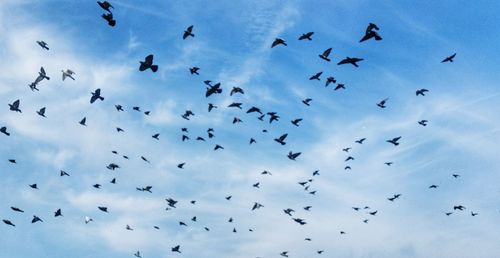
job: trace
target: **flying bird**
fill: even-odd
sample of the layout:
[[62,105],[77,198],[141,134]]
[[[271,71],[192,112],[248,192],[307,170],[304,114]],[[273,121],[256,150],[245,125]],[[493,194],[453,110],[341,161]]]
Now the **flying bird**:
[[343,84],[339,84],[341,83],[337,84],[337,85],[334,89],[335,91],[340,89],[344,89],[345,91],[345,85]]
[[354,65],[355,67],[359,67],[357,63],[357,62],[365,60],[361,58],[355,58],[347,57],[345,58],[338,63],[337,64],[337,65],[350,64]]
[[417,123],[423,126],[427,126],[428,120],[421,120]]
[[124,111],[122,105],[115,105],[116,110],[119,111]]
[[72,70],[68,69],[65,70],[67,71],[61,70],[62,74],[62,78],[63,82],[66,78],[71,78],[72,80],[76,80],[75,79],[73,76],[73,74],[75,74]]
[[275,141],[281,144],[281,145],[285,145],[285,143],[286,145],[285,140],[288,134],[284,133],[286,134],[284,134],[279,137],[274,139],[274,141]]
[[251,113],[256,112],[260,114],[263,114],[261,110],[258,108],[256,107],[252,107],[245,112],[247,113]]
[[300,40],[304,40],[306,39],[310,41],[311,40],[312,40],[311,36],[315,33],[313,32],[306,32],[308,33],[304,33],[297,39]]
[[109,26],[114,27],[116,24],[116,20],[114,20],[113,15],[111,12],[110,13],[104,14],[101,15],[101,17],[107,21]]
[[255,202],[252,208],[252,210],[258,209],[265,206],[263,206],[263,205],[257,202]]
[[16,100],[11,104],[7,104],[9,105],[9,109],[12,111],[14,111],[22,113],[23,112],[19,109],[20,101],[18,98],[17,100]]
[[321,76],[323,72],[321,71],[317,73],[309,78],[309,80],[320,80],[320,76]]
[[229,105],[227,106],[230,107],[235,107],[241,109],[242,109],[241,105],[243,104],[241,103],[234,102]]
[[452,55],[447,57],[440,62],[442,63],[449,62],[453,62],[456,55],[456,53],[455,53]]
[[44,107],[40,109],[41,110],[36,111],[38,115],[43,116],[41,117],[46,117],[45,114],[45,110],[47,109]]
[[291,151],[290,151],[287,156],[290,160],[294,160],[295,162],[295,160],[301,153],[302,152],[298,152],[294,153]]
[[55,211],[54,216],[55,217],[63,216],[62,213],[61,209],[59,209]]
[[327,48],[329,49],[326,49],[323,53],[319,55],[320,58],[326,61],[330,62],[331,60],[328,58],[332,50],[332,48]]
[[153,60],[154,56],[151,54],[145,57],[145,61],[140,61],[140,64],[139,71],[145,71],[146,69],[150,69],[154,72],[157,72],[158,68],[158,65],[153,65]]
[[355,142],[360,144],[364,144],[363,143],[366,139],[367,138],[364,138],[357,140]]
[[378,41],[383,39],[382,38],[375,30],[379,30],[379,28],[373,23],[369,23],[369,24],[367,27],[365,34],[361,40],[359,41],[360,43],[364,41],[368,40],[372,38],[376,38],[374,39]]
[[430,90],[425,89],[421,89],[416,91],[416,96],[422,95],[420,96],[425,96],[425,93],[429,91]]
[[378,107],[382,108],[386,108],[385,103],[387,102],[388,98],[384,99],[378,103],[377,104]]
[[397,137],[396,137],[392,139],[385,141],[391,143],[396,146],[400,145],[399,144],[399,142],[398,142],[401,138],[401,136]]
[[242,88],[238,87],[233,87],[233,88],[230,93],[230,96],[232,96],[232,95],[237,93],[244,94],[244,90]]
[[189,68],[191,75],[194,74],[199,75],[198,71],[201,69],[198,67],[192,67],[190,68]]
[[7,225],[9,225],[15,227],[15,223],[14,225],[10,220],[5,219],[1,220]]
[[192,37],[196,36],[192,33],[193,29],[193,25],[190,26],[184,31],[183,36],[183,40],[184,40],[190,36]]
[[271,48],[275,48],[274,47],[281,44],[282,45],[287,46],[286,42],[284,42],[286,41],[280,38],[276,38],[273,42]]
[[24,213],[24,211],[16,207],[10,207],[12,210],[17,212]]
[[302,99],[302,103],[306,105],[306,106],[310,106],[310,104],[309,103],[313,100],[311,98],[307,98],[303,100]]
[[103,206],[98,206],[98,209],[106,213],[108,213],[108,208]]
[[304,119],[299,118],[297,119],[295,119],[291,121],[292,124],[298,127],[299,126],[299,122],[300,122]]
[[42,222],[43,222],[43,220],[37,216],[35,215],[33,215],[33,219],[32,219],[31,223]]
[[43,48],[41,49],[49,50],[48,44],[46,42],[42,41],[36,41],[39,46]]
[[152,134],[152,138],[153,138],[157,140],[159,140],[159,135],[161,134],[157,133],[153,135]]
[[177,245],[171,248],[171,250],[172,252],[176,252],[181,253],[180,249],[180,245]]
[[333,76],[331,76],[327,78],[325,85],[325,87],[329,87],[327,86],[332,83],[335,84],[337,82]]
[[104,100],[104,97],[101,96],[101,92],[100,88],[99,88],[94,91],[96,92],[91,92],[92,95],[90,101],[91,104],[95,102],[98,99],[102,101]]
[[218,83],[212,86],[210,86],[206,88],[206,92],[205,96],[208,97],[212,95],[213,94],[218,94],[222,93],[222,89],[220,87],[220,83]]
[[84,126],[86,126],[86,117],[85,117],[78,123]]
[[[43,67],[41,67],[39,73],[39,77],[40,79],[41,77],[40,82],[41,80],[42,79],[50,80],[50,77],[47,76],[45,71]],[[38,82],[38,77],[37,80]]]

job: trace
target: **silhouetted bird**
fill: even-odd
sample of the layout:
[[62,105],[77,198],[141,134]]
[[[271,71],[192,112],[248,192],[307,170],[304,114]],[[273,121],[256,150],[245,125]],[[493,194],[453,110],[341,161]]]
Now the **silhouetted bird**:
[[311,40],[312,40],[311,36],[315,33],[313,32],[306,32],[308,33],[304,33],[297,39],[300,40],[304,40],[306,39],[310,41]]
[[211,103],[209,103],[208,106],[208,112],[211,112],[212,108],[213,109],[218,107],[216,106]]
[[104,212],[108,213],[108,208],[103,206],[98,206],[98,209]]
[[36,41],[39,46],[43,48],[41,49],[49,50],[48,44],[46,42],[42,41]]
[[101,15],[101,17],[107,21],[109,26],[114,27],[116,24],[116,20],[114,20],[113,15],[111,12],[110,13],[104,14]]
[[243,104],[241,103],[234,102],[229,105],[227,106],[230,107],[235,107],[241,109],[242,109],[241,105]]
[[323,53],[319,55],[320,58],[326,61],[330,62],[331,60],[328,58],[332,50],[332,48],[327,48],[329,49],[326,49]]
[[262,114],[261,110],[259,108],[255,107],[252,107],[245,112],[247,113],[251,113],[256,112],[260,114]]
[[355,66],[355,67],[359,67],[357,63],[357,62],[365,60],[361,58],[355,58],[347,57],[345,58],[338,63],[336,64],[338,65],[347,64],[351,64]]
[[54,217],[63,216],[62,213],[61,209],[59,209],[55,211],[54,216]]
[[291,151],[290,151],[287,156],[290,160],[294,160],[302,153],[300,152],[294,153]]
[[[43,67],[41,67],[39,73],[39,77],[42,79],[50,80],[50,77],[47,76],[45,71]],[[38,81],[38,78],[37,79]]]
[[392,139],[385,141],[391,143],[396,146],[399,145],[399,142],[398,142],[401,138],[401,137],[402,136],[396,137]]
[[194,74],[199,75],[198,71],[201,69],[198,67],[192,67],[190,68],[189,69],[191,74]]
[[343,84],[339,84],[341,83],[337,84],[337,85],[334,89],[335,91],[340,89],[344,89],[345,91],[345,85]]
[[307,224],[304,219],[296,218],[292,218],[293,220],[301,225],[303,225]]
[[378,103],[377,102],[377,106],[379,106],[381,108],[385,108],[386,107],[385,104],[387,102],[388,98],[387,98],[383,100]]
[[86,117],[85,117],[78,123],[84,126],[86,126]]
[[453,62],[456,55],[456,53],[453,54],[453,55],[446,57],[443,61],[442,59],[441,63],[448,62]]
[[252,210],[258,209],[265,206],[262,205],[262,204],[255,202],[252,208]]
[[345,152],[350,152],[348,151],[352,148],[348,147],[348,148],[341,149]]
[[307,98],[303,100],[302,99],[302,103],[306,105],[306,106],[310,106],[310,102],[313,100],[311,98]]
[[41,109],[37,111],[37,114],[43,117],[47,117],[45,116],[45,112],[46,108],[44,107],[42,108]]
[[321,72],[323,71],[319,72],[309,78],[309,80],[320,80],[320,76],[321,76],[323,72]]
[[274,139],[274,141],[275,141],[281,144],[281,145],[285,145],[285,143],[286,145],[285,140],[288,134],[284,134],[279,137]]
[[475,216],[479,214],[480,213],[475,213],[471,211],[471,216]]
[[336,81],[334,77],[333,76],[329,76],[331,77],[328,77],[326,81],[325,86],[326,88],[329,84],[333,83],[336,83]]
[[286,42],[284,42],[286,41],[280,38],[276,38],[273,42],[271,48],[275,48],[274,47],[281,44],[282,45],[287,46]]
[[249,142],[250,145],[254,143],[257,143],[255,139],[251,138]]
[[434,189],[438,188],[438,185],[433,185],[435,184],[431,185],[427,188],[431,189],[434,188]]
[[139,251],[138,251],[133,255],[138,258],[142,258],[142,257]]
[[90,101],[91,104],[95,102],[98,99],[102,101],[104,100],[104,97],[100,96],[101,92],[100,88],[99,88],[95,90],[96,91],[91,93],[92,95]]
[[304,119],[298,118],[300,119],[295,119],[291,121],[292,124],[298,127],[299,126],[299,122],[300,122]]
[[171,248],[172,253],[173,252],[176,252],[181,253],[180,249],[180,245],[178,245],[176,246]]
[[17,100],[16,100],[11,104],[7,104],[9,105],[9,109],[12,111],[14,111],[22,113],[23,112],[19,109],[20,101],[18,98]]
[[224,149],[224,147],[220,146],[222,145],[216,144],[215,148],[214,146],[214,151],[218,150],[219,149]]
[[422,95],[420,96],[425,96],[425,93],[429,91],[426,89],[421,89],[416,91],[416,96]]
[[153,60],[154,56],[151,54],[145,57],[145,61],[140,61],[140,64],[139,71],[145,71],[146,69],[150,69],[154,72],[157,72],[158,68],[158,65],[153,65]]
[[151,162],[146,158],[143,156],[141,156],[141,159],[146,162],[149,163]]
[[183,36],[183,40],[184,40],[190,36],[192,37],[196,36],[192,33],[193,29],[193,25],[190,26],[184,31]]
[[465,206],[460,205],[456,206],[455,205],[453,209],[456,210],[457,210],[457,209],[462,211],[467,208],[463,207]]
[[460,177],[460,175],[456,174],[452,174],[453,177],[456,178]]
[[392,162],[385,162],[384,164],[388,166],[390,166],[394,163]]
[[33,215],[33,219],[32,219],[31,223],[42,222],[43,222],[43,220],[37,216],[35,215]]
[[279,254],[284,257],[290,257],[288,255],[288,251],[284,251]]
[[64,81],[67,77],[73,79],[71,80],[75,80],[75,78],[71,75],[75,74],[72,70],[68,69],[65,70],[67,71],[61,70],[62,74],[62,80]]
[[372,38],[376,38],[374,39],[378,41],[383,39],[382,38],[376,31],[373,30],[379,30],[379,28],[373,23],[369,23],[369,24],[367,27],[365,34],[361,40],[358,42],[362,42]]
[[119,111],[124,111],[122,106],[120,105],[115,105],[116,110]]
[[232,95],[237,93],[244,94],[244,92],[242,88],[238,87],[233,87],[233,88],[230,93],[230,96],[232,96]]
[[10,220],[4,219],[2,220],[5,224],[15,227],[15,223],[14,225]]
[[178,168],[183,169],[183,167],[185,164],[186,163],[181,163],[177,165]]
[[222,89],[220,87],[220,83],[218,83],[212,86],[207,87],[206,90],[206,97],[208,97],[212,95],[213,94],[218,94],[222,93]]
[[161,134],[157,133],[153,135],[152,134],[152,138],[153,138],[157,140],[159,140],[159,135]]
[[422,120],[418,122],[419,124],[423,126],[427,126],[428,120]]
[[364,138],[360,139],[354,142],[361,144],[363,144],[363,143],[366,139],[367,138]]

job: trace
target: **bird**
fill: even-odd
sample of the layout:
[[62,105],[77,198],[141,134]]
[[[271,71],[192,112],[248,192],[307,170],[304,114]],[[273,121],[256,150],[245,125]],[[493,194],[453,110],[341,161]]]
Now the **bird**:
[[78,123],[84,126],[86,126],[86,117],[85,117]]
[[141,159],[146,162],[149,163],[151,162],[146,158],[143,156],[141,156]]
[[325,86],[325,87],[329,87],[327,86],[332,83],[335,84],[337,82],[333,76],[329,76],[326,81]]
[[259,188],[260,186],[260,182],[258,182],[252,185],[252,186],[256,188]]
[[[47,76],[45,71],[43,67],[41,67],[39,73],[39,78],[41,78],[40,81],[43,79],[50,80],[50,77]],[[37,80],[38,82],[38,77]]]
[[351,58],[352,57],[347,57],[345,58],[338,63],[337,64],[337,65],[350,64],[354,65],[355,67],[359,67],[357,63],[357,62],[365,60],[361,58],[355,58],[357,57]]
[[401,137],[402,136],[396,137],[392,139],[385,141],[391,143],[396,146],[399,145],[399,142],[398,142],[401,138]]
[[479,214],[480,213],[475,213],[471,211],[471,216],[475,216]]
[[180,249],[180,245],[177,245],[171,248],[171,250],[172,252],[176,252],[181,253]]
[[224,149],[224,147],[220,146],[222,145],[216,144],[215,148],[214,146],[214,151],[218,150],[219,149]]
[[144,113],[145,115],[149,115],[151,111],[145,111]]
[[286,41],[280,38],[275,38],[275,39],[272,44],[271,48],[275,48],[274,47],[281,44],[282,45],[287,46],[286,42],[284,42]]
[[62,74],[62,78],[63,82],[66,78],[71,78],[72,80],[76,80],[75,79],[73,76],[73,74],[75,74],[72,70],[68,69],[65,70],[67,71],[61,70]]
[[22,113],[23,112],[19,109],[20,101],[18,98],[17,100],[16,100],[11,104],[7,104],[9,105],[9,109],[12,111],[14,111]]
[[6,136],[10,136],[10,134],[11,133],[7,132],[7,128],[4,126],[2,127],[0,127],[0,132],[6,135]]
[[93,219],[87,216],[86,215],[84,220],[87,225],[88,223],[93,221]]
[[235,117],[234,117],[232,122],[233,124],[238,123],[244,122],[239,118]]
[[114,163],[111,163],[105,167],[110,170],[115,170],[116,168],[120,168],[120,166]]
[[125,131],[121,128],[120,127],[116,127],[117,132],[123,132]]
[[352,160],[353,160],[355,159],[351,156],[348,156],[345,160],[345,162]]
[[392,162],[385,162],[384,164],[388,166],[390,166],[394,163]]
[[349,147],[347,148],[346,148],[341,149],[345,152],[349,152],[350,149],[353,149]]
[[344,170],[349,170],[347,169],[351,170],[351,167],[349,166],[345,166]]
[[460,175],[458,174],[452,174],[453,177],[456,178],[460,177]]
[[453,62],[456,55],[456,53],[452,54],[452,55],[447,57],[440,62],[442,63],[449,62]]
[[183,40],[184,40],[190,36],[192,37],[196,36],[192,33],[193,29],[193,25],[191,25],[185,30],[184,31],[183,36]]
[[219,83],[216,84],[212,86],[210,86],[206,88],[206,92],[205,96],[208,97],[212,95],[213,94],[218,94],[222,93],[222,89],[220,88],[221,84]]
[[310,41],[311,40],[312,40],[311,36],[315,33],[313,32],[306,32],[308,33],[304,33],[297,39],[300,40],[304,40],[306,39]]
[[286,134],[284,134],[279,137],[274,139],[274,141],[275,141],[281,144],[281,145],[285,145],[285,143],[286,145],[285,140],[288,134],[284,133]]
[[161,134],[157,133],[153,135],[152,134],[152,138],[153,138],[157,140],[159,140],[159,135]]
[[35,215],[33,215],[33,219],[32,219],[31,223],[42,222],[43,222],[43,220],[37,216]]
[[28,185],[33,189],[38,189],[36,182],[35,184]]
[[302,99],[302,103],[306,105],[306,106],[310,106],[310,104],[309,103],[313,100],[311,98],[307,98],[303,100]]
[[234,102],[229,105],[227,106],[230,107],[235,107],[241,109],[242,109],[241,104],[242,106],[242,103]]
[[134,256],[138,258],[142,258],[141,253],[140,255],[140,251],[136,251],[138,252],[134,253]]
[[343,84],[339,84],[341,83],[337,84],[337,85],[334,89],[335,91],[340,89],[344,89],[345,91],[345,85]]
[[7,225],[9,225],[15,227],[15,223],[14,225],[10,220],[5,219],[1,220]]
[[258,209],[265,206],[263,206],[263,205],[257,202],[254,202],[254,204],[252,208],[252,210]]
[[198,67],[192,67],[190,68],[189,69],[191,74],[194,74],[199,75],[198,71],[201,69]]
[[378,211],[377,210],[375,211],[367,213],[371,215],[374,216],[376,215]]
[[99,88],[94,91],[96,92],[91,92],[92,95],[90,101],[91,104],[95,102],[98,99],[102,101],[104,100],[104,97],[100,96],[101,92],[100,88]]
[[108,208],[103,206],[98,206],[98,209],[106,213],[108,213]]
[[379,28],[373,23],[369,23],[369,24],[367,27],[365,34],[361,40],[359,41],[360,43],[369,39],[374,38],[378,41],[383,39],[382,38],[376,31],[373,30],[379,30]]
[[98,5],[103,9],[108,12],[110,12],[112,11],[108,8],[115,8],[107,1],[97,1]]
[[288,255],[288,251],[284,251],[279,254],[284,257],[290,257]]
[[140,63],[139,71],[145,71],[146,69],[150,69],[154,72],[157,72],[158,68],[158,65],[153,65],[153,58],[154,58],[153,54],[149,54],[151,55],[146,56],[144,62],[142,61],[138,62]]
[[140,107],[136,106],[135,105],[132,109],[136,111],[141,112]]
[[420,96],[425,96],[425,93],[429,91],[430,90],[425,89],[421,89],[416,91],[416,96],[422,95]]
[[309,211],[311,211],[309,210],[313,207],[311,206],[308,206],[304,207],[304,210]]
[[446,212],[445,215],[447,216],[449,216],[454,213],[452,212]]
[[119,111],[124,111],[122,106],[120,105],[115,105],[116,110]]
[[42,49],[49,50],[48,44],[42,40],[43,41],[36,41],[37,43]]
[[251,138],[250,139],[249,144],[252,145],[250,144],[257,143],[255,139]]
[[111,12],[110,13],[104,14],[101,15],[101,17],[107,21],[109,26],[114,27],[116,24],[116,20],[114,20],[113,15]]
[[463,207],[465,206],[459,205],[458,206],[454,206],[453,210],[461,210],[461,211],[467,208]]
[[295,160],[301,153],[302,152],[298,152],[294,153],[291,151],[290,151],[287,156],[290,160],[294,160],[295,162]]
[[178,168],[183,169],[183,166],[187,163],[181,163],[177,165]]
[[327,48],[329,49],[326,49],[323,53],[319,55],[320,58],[324,60],[329,62],[331,61],[328,57],[330,54],[332,50],[332,48]]
[[317,73],[310,77],[309,80],[320,80],[320,76],[321,76],[323,72],[321,71]]
[[292,124],[298,127],[299,126],[299,122],[300,122],[304,119],[299,118],[297,119],[295,119],[291,121]]
[[252,107],[245,112],[247,113],[251,113],[256,112],[260,114],[262,114],[261,110],[259,108],[255,107]]
[[59,209],[55,211],[54,216],[54,217],[63,216],[62,213],[61,209]]
[[94,184],[93,187],[97,189],[100,189],[101,185],[99,184]]
[[367,138],[364,138],[360,139],[354,142],[361,144],[363,144],[363,143],[366,139]]
[[438,188],[438,185],[433,185],[435,184],[431,185],[427,188],[431,189],[434,188],[434,189]]
[[213,103],[208,103],[208,112],[209,112],[213,111],[211,110],[218,107],[212,104]]
[[230,93],[230,96],[232,96],[232,95],[237,93],[244,94],[244,90],[242,88],[238,87],[233,87],[233,88]]
[[40,110],[36,111],[38,115],[43,116],[41,117],[46,117],[45,114],[45,112],[46,108],[44,107],[43,106]]
[[319,175],[319,170],[314,170],[316,171],[313,171],[312,175],[315,176]]
[[385,104],[387,102],[388,98],[384,99],[378,103],[377,102],[377,106],[379,106],[381,108],[385,108],[386,107]]
[[423,126],[427,126],[428,120],[421,120],[417,123]]
[[32,91],[37,90],[35,91],[39,91],[40,90],[36,87],[37,83],[36,81],[30,84],[29,85],[29,86]]
[[307,224],[304,219],[298,218],[292,218],[293,220],[301,225],[303,225]]
[[110,182],[110,183],[115,184],[116,184],[116,178],[113,178]]
[[228,195],[230,196],[226,196],[225,199],[229,201],[232,197],[232,195]]

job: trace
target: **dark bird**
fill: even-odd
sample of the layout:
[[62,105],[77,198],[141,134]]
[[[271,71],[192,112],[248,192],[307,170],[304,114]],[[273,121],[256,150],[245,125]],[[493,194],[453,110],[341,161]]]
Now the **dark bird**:
[[101,185],[99,184],[94,184],[93,187],[97,189],[100,189]]
[[337,84],[337,85],[334,89],[335,91],[340,89],[344,89],[345,91],[345,85],[343,84],[339,84],[341,83]]
[[183,36],[183,40],[184,40],[190,36],[192,37],[196,36],[192,33],[193,29],[193,25],[190,26],[184,31]]
[[258,182],[252,185],[252,186],[256,188],[259,188],[260,186],[260,182]]
[[309,78],[309,80],[320,80],[320,76],[321,76],[323,72],[321,71],[317,73]]
[[367,213],[371,215],[374,216],[376,215],[378,211],[377,210],[375,211]]
[[177,165],[178,168],[183,169],[183,166],[187,163],[181,163]]
[[274,141],[275,141],[281,144],[281,145],[285,145],[285,143],[286,145],[285,140],[288,134],[284,133],[286,134],[284,134],[279,137],[274,139]]
[[456,53],[455,53],[453,55],[446,57],[443,61],[442,59],[441,63],[449,62],[453,62],[456,55]]
[[39,46],[43,48],[41,49],[49,50],[48,44],[46,42],[42,41],[36,41]]
[[311,40],[312,40],[311,36],[315,33],[313,32],[306,32],[308,33],[304,33],[297,39],[300,40],[304,40],[306,39],[310,41]]
[[29,86],[32,91],[37,90],[35,91],[39,91],[40,90],[36,87],[37,83],[36,81],[30,84],[29,85]]
[[362,42],[372,38],[376,38],[374,39],[378,41],[383,39],[382,38],[376,31],[373,30],[379,30],[379,28],[374,23],[370,23],[367,28],[365,34],[361,40],[358,42]]
[[194,113],[190,110],[186,110],[184,114],[180,116],[183,118],[187,120],[191,120],[189,118],[190,116],[194,116]]
[[34,189],[38,189],[36,182],[35,184],[28,185],[30,186],[30,187]]
[[318,176],[319,174],[319,170],[314,170],[316,171],[313,171],[312,175],[314,176]]
[[252,210],[258,209],[265,206],[263,206],[263,205],[257,202],[255,202],[252,208]]
[[101,17],[107,21],[109,26],[114,27],[116,24],[116,20],[114,20],[113,15],[111,12],[110,13],[104,14],[101,15]]
[[427,188],[431,189],[435,189],[438,188],[438,185],[433,185],[435,184],[431,185]]
[[287,156],[290,160],[295,160],[301,153],[302,152],[298,152],[294,153],[291,151],[290,151]]
[[353,160],[355,159],[351,156],[348,156],[345,160],[345,162],[352,160]]
[[[43,79],[50,80],[50,77],[47,76],[45,71],[43,67],[41,67],[39,73],[39,78]],[[38,78],[37,79],[38,81]]]
[[203,141],[204,141],[206,140],[202,137],[197,137],[196,140]]
[[305,221],[305,220],[298,218],[292,218],[293,220],[301,225],[303,225],[307,224]]
[[123,132],[125,131],[121,128],[120,127],[116,127],[117,132]]
[[262,175],[267,175],[265,174],[269,175],[272,175],[272,173],[266,170],[262,171],[264,172],[261,172]]
[[174,206],[179,202],[171,198],[167,198],[166,200],[168,205],[169,206],[173,208],[177,208]]
[[224,147],[220,146],[222,145],[216,144],[215,148],[214,146],[214,151],[218,150],[219,149],[224,149]]
[[44,107],[42,108],[41,109],[37,111],[37,114],[43,117],[47,117],[45,116],[45,112],[46,108]]
[[309,210],[313,207],[311,206],[308,206],[304,207],[304,210],[309,211],[311,211]]
[[471,211],[471,216],[475,216],[479,214],[480,213],[475,213]]
[[100,96],[101,92],[100,88],[99,88],[95,90],[96,91],[91,93],[92,95],[91,99],[90,100],[91,105],[93,103],[98,99],[102,101],[104,100],[104,97]]
[[418,122],[419,124],[423,126],[427,126],[428,120],[422,120]]
[[7,127],[3,126],[1,127],[0,128],[0,133],[2,133],[8,136],[10,136],[10,134],[11,133],[7,132]]
[[54,216],[54,217],[63,216],[62,213],[61,209],[59,209],[55,211]]
[[144,113],[145,115],[149,115],[151,111],[145,111]]
[[465,206],[460,205],[456,206],[455,205],[453,209],[456,210],[460,210],[462,211],[467,208],[463,207]]
[[217,108],[217,106],[216,106],[211,103],[209,103],[208,106],[208,112],[211,112],[213,108]]
[[351,64],[355,66],[355,67],[359,67],[357,63],[357,62],[365,60],[361,58],[355,58],[347,57],[345,58],[338,63],[336,64],[338,65],[347,64]]
[[136,106],[135,105],[132,109],[136,111],[141,112],[140,107]]
[[38,217],[39,216],[33,215],[33,219],[32,219],[31,223],[42,222],[44,221]]
[[385,162],[384,164],[388,166],[390,166],[394,163],[392,162]]
[[138,258],[142,258],[142,257],[139,251],[138,251],[133,255],[136,256]]
[[307,98],[303,100],[302,99],[302,103],[306,105],[306,106],[310,106],[310,104],[309,103],[313,100],[311,98]]
[[349,170],[347,169],[351,170],[351,167],[349,166],[345,166],[344,170]]
[[99,206],[98,205],[98,209],[104,212],[108,213],[108,208],[107,207]]
[[352,148],[348,147],[348,148],[341,149],[345,152],[350,152],[348,151]]
[[231,195],[226,197],[224,198],[229,201],[232,197]]
[[232,122],[233,124],[238,123],[244,122],[242,120],[236,117],[234,117]]
[[331,60],[328,58],[332,50],[332,48],[327,48],[329,49],[326,49],[323,53],[319,55],[320,58],[326,61],[330,62]]
[[286,42],[284,42],[286,41],[280,38],[276,38],[273,42],[271,48],[275,48],[274,47],[281,44],[282,45],[287,46]]
[[329,76],[331,77],[328,77],[326,81],[325,86],[326,88],[329,84],[333,83],[334,84],[337,82],[333,76]]
[[107,1],[97,1],[98,5],[103,9],[106,10],[106,11],[111,13],[110,7],[111,8],[115,8]]
[[299,126],[299,122],[300,122],[304,119],[299,118],[297,119],[295,119],[291,121],[292,124],[298,127]]
[[24,213],[24,211],[16,207],[10,207],[12,210],[17,212]]
[[115,105],[116,110],[119,111],[124,111],[122,106],[120,105]]
[[213,94],[218,94],[222,93],[222,89],[219,87],[221,86],[220,83],[218,83],[212,86],[207,87],[206,90],[206,97],[208,97],[212,95]]
[[22,113],[23,112],[19,109],[20,101],[18,98],[17,100],[12,103],[13,104],[8,104],[11,111],[14,111]]
[[234,102],[229,105],[227,106],[230,107],[235,107],[241,109],[242,109],[241,105],[243,104],[241,103]]
[[84,126],[86,126],[86,117],[85,117],[78,123]]
[[139,71],[145,71],[146,69],[150,69],[154,72],[157,72],[158,68],[158,65],[153,65],[153,60],[154,56],[151,54],[145,57],[145,61],[140,61],[140,64]]
[[249,142],[250,145],[254,143],[257,143],[255,139],[251,138]]
[[110,182],[110,183],[115,184],[116,184],[116,178],[113,178]]
[[141,156],[141,159],[146,162],[149,163],[151,162],[143,156]]
[[445,215],[447,216],[449,216],[454,213],[452,212],[446,212]]
[[72,80],[76,80],[75,79],[73,76],[74,73],[75,75],[75,72],[69,69],[66,69],[66,71],[62,70],[61,69],[62,74],[62,78],[63,82],[66,78],[71,78]]
[[290,215],[288,216],[292,216],[292,214],[291,213],[296,211],[290,208],[288,208],[283,210],[285,214]]
[[263,114],[259,108],[255,107],[252,107],[245,112],[247,113],[251,113],[256,112],[260,114]]
[[420,96],[425,96],[425,93],[429,91],[430,90],[425,89],[421,89],[416,91],[416,96],[422,95]]
[[159,135],[161,134],[157,133],[153,135],[152,134],[152,138],[153,138],[157,140],[159,140]]
[[15,223],[14,225],[10,220],[4,219],[2,220],[5,224],[15,227]]
[[176,252],[181,253],[180,249],[180,245],[178,245],[176,246],[171,248],[172,253],[173,252]]
[[114,163],[111,163],[107,166],[105,167],[110,170],[115,170],[116,168],[120,168],[120,166]]
[[191,67],[192,68],[189,68],[191,76],[192,75],[194,74],[199,75],[198,71],[201,69],[198,67]]
[[460,175],[456,174],[452,174],[453,177],[456,178],[460,177]]
[[279,254],[284,257],[290,257],[288,255],[288,251],[284,251]]
[[181,221],[179,223],[180,226],[187,226],[187,224]]
[[244,90],[242,88],[238,87],[233,87],[233,88],[230,93],[230,96],[232,96],[232,95],[237,93],[244,94]]
[[396,137],[392,139],[385,141],[391,143],[396,146],[399,145],[399,142],[398,142],[401,138],[401,137],[402,136]]
[[367,138],[364,138],[360,139],[354,142],[361,144],[363,144],[363,143],[366,139]]
[[381,108],[385,108],[386,107],[385,104],[387,102],[388,98],[387,98],[383,100],[378,103],[377,102],[377,106]]

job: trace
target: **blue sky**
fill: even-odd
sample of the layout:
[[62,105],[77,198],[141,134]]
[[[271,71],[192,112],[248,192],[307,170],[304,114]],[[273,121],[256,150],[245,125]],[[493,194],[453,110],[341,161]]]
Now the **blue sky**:
[[[0,257],[132,257],[139,250],[143,257],[279,257],[284,250],[294,257],[499,257],[500,178],[498,160],[500,134],[498,70],[500,64],[497,1],[315,1],[143,1],[112,1],[116,27],[109,27],[100,16],[104,11],[93,1],[4,1],[0,2],[0,97],[5,108],[0,113],[0,126],[6,126],[11,136],[0,135],[0,163],[2,174],[0,218],[11,220],[17,227],[1,226]],[[253,106],[280,114],[279,122],[259,122],[257,115],[244,112]],[[377,23],[383,40],[359,42],[369,22]],[[152,53],[159,72],[138,72],[139,62]],[[204,79],[222,83],[223,93],[206,98]],[[41,81],[38,92],[32,92],[27,85],[35,79],[42,65],[52,79]],[[332,75],[347,88],[335,92],[332,86],[324,87],[325,78]],[[357,67],[335,64],[346,56],[365,58]],[[300,226],[282,211],[288,207],[296,210],[294,217],[304,218],[308,224]],[[90,93],[99,87],[105,100],[89,104]],[[76,81],[60,79],[62,69],[73,69]],[[7,105],[20,98],[22,113],[10,112]],[[326,62],[317,56],[330,46],[332,62]],[[193,24],[195,37],[182,40],[182,32]],[[297,41],[299,35],[314,30],[313,41]],[[178,200],[178,208],[166,211],[168,197]],[[276,37],[285,39],[288,45],[269,48]],[[287,144],[282,146],[272,140],[288,132]],[[295,162],[286,158],[288,151],[302,152]],[[232,87],[243,87],[245,94],[228,95]],[[308,180],[313,196],[296,183]],[[318,71],[324,71],[320,82],[307,79]],[[40,39],[48,43],[50,50],[46,52],[35,43]],[[416,89],[430,89],[426,97],[415,97]],[[441,60],[456,52],[455,62],[442,64]],[[188,109],[196,114],[188,121],[180,117]],[[188,128],[190,140],[182,142],[182,127]],[[152,193],[136,191],[135,187],[153,186]],[[385,141],[401,135],[399,147]],[[132,110],[134,105],[151,112],[149,116]],[[242,102],[243,110],[226,107],[233,102]],[[36,111],[45,106],[47,119],[36,115]],[[200,75],[190,75],[189,67],[200,67]],[[387,97],[387,108],[381,109],[375,104]],[[112,162],[121,166],[113,172],[105,167]],[[31,224],[32,215],[37,215],[45,222]],[[213,128],[215,137],[208,140],[206,129]],[[467,207],[465,211],[452,211],[455,204]],[[182,254],[169,252],[175,246],[180,244]],[[11,205],[25,210],[24,214],[11,211]],[[97,206],[108,206],[108,214],[98,211]],[[64,217],[54,218],[53,213],[60,208]],[[309,107],[301,103],[304,98],[313,98]],[[114,105],[121,104],[126,111],[117,113]],[[88,118],[86,128],[77,123],[84,117]],[[304,118],[297,128],[289,121]],[[416,122],[423,119],[430,121],[425,128]],[[386,199],[396,194],[402,195],[392,203]],[[254,201],[265,207],[251,211]],[[244,122],[232,125],[233,117],[239,117]],[[207,112],[209,101],[219,107]],[[59,177],[60,170],[67,171],[71,177]],[[85,225],[85,215],[95,221]],[[355,212],[352,207],[371,207]],[[212,151],[217,143],[225,149]],[[27,186],[37,182],[38,191]],[[187,227],[178,226],[179,220],[188,223]],[[159,132],[159,142],[150,136]],[[354,141],[367,138],[361,146]],[[194,140],[201,135],[207,142]],[[250,137],[258,142],[249,146]],[[185,161],[184,170],[176,166]],[[351,146],[349,154],[341,150]],[[265,169],[273,175],[261,175]],[[117,134],[116,126],[125,130]],[[376,217],[367,213],[377,210]],[[350,155],[354,161],[343,161]],[[114,177],[118,184],[108,183]],[[321,175],[311,176],[316,169]],[[251,187],[260,181],[260,188]],[[143,155],[150,163],[140,160]]]

